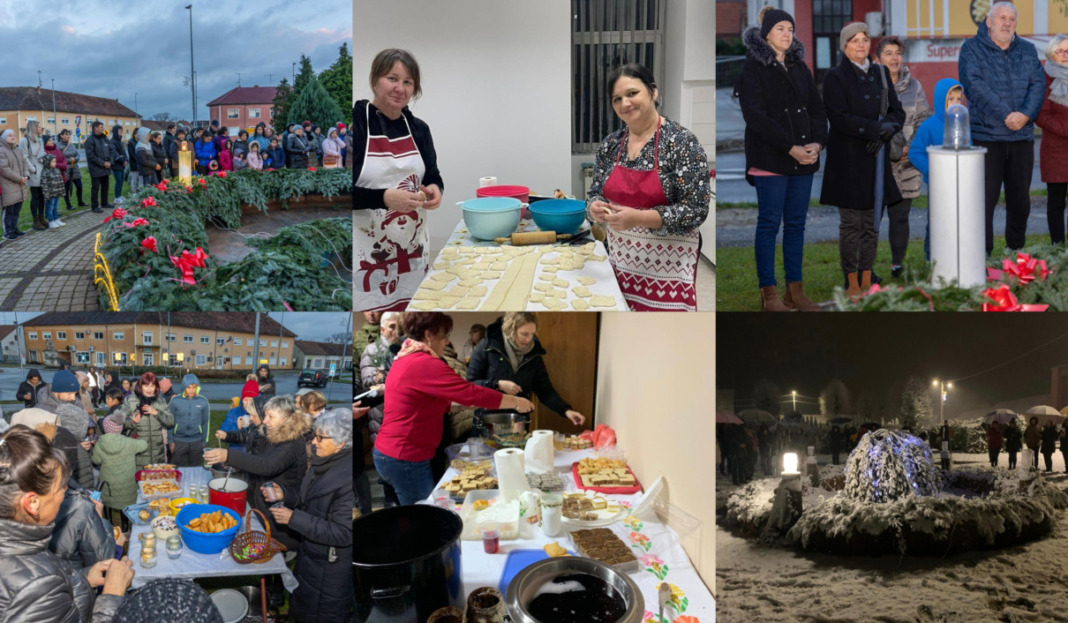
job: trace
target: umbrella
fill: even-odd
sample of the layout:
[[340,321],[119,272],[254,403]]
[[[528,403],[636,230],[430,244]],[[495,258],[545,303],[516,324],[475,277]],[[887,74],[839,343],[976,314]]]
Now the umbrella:
[[1011,410],[1002,408],[1000,409],[995,409],[984,416],[983,422],[988,425],[995,421],[1002,425],[1004,425],[1017,418],[1017,414]]
[[752,425],[762,423],[774,424],[778,421],[776,417],[767,411],[758,409],[748,409],[739,413],[738,417],[746,423]]
[[742,420],[732,413],[726,412],[716,412],[716,424],[743,424]]
[[1062,409],[1061,409],[1060,413],[1063,415],[1068,415],[1068,406],[1067,406]]
[[845,416],[840,416],[830,420],[829,423],[833,425],[837,425],[850,424],[853,422],[853,418]]
[[1039,405],[1028,409],[1024,414],[1027,418],[1029,423],[1031,417],[1036,417],[1040,428],[1044,427],[1048,421],[1052,421],[1056,425],[1063,423],[1066,416],[1061,414],[1051,406]]

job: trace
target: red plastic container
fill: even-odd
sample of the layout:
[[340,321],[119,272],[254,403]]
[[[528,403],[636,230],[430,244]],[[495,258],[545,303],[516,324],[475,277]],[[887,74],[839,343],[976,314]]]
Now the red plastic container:
[[[528,187],[516,185],[497,185],[478,188],[476,194],[476,198],[487,197],[509,197],[517,199],[524,204],[529,204],[529,195],[530,191]],[[524,207],[521,214],[521,218],[530,218],[528,209]]]
[[247,500],[248,482],[232,477],[226,483],[226,491],[221,490],[226,478],[217,478],[209,481],[209,504],[218,505],[231,509],[240,517],[245,513]]

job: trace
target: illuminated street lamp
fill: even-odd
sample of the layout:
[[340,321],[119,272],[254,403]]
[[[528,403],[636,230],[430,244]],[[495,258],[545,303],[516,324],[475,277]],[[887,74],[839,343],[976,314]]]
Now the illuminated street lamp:
[[951,461],[951,456],[949,446],[949,428],[944,416],[944,407],[947,397],[947,389],[952,389],[952,382],[939,381],[938,379],[934,379],[931,385],[939,387],[940,401],[940,418],[942,421],[942,438],[941,451],[940,455],[942,468],[947,471],[950,467]]

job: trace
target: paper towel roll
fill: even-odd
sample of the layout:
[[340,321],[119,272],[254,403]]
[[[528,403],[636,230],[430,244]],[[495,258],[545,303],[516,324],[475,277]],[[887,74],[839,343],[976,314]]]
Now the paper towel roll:
[[554,448],[553,431],[549,430],[539,430],[533,432],[525,447],[526,462],[529,467],[538,471],[547,472],[553,469]]
[[497,185],[497,178],[491,176],[489,177],[484,177],[480,178],[479,183],[480,188],[489,186],[493,186]]
[[519,499],[519,495],[529,488],[525,473],[525,454],[523,450],[516,448],[508,448],[497,451],[494,456],[497,473],[498,484],[502,501],[506,503]]

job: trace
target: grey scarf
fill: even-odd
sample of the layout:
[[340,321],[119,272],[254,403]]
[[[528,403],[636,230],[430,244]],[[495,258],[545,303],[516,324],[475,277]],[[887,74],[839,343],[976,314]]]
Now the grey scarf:
[[1050,85],[1050,99],[1055,102],[1063,106],[1068,106],[1068,66],[1049,60],[1045,64],[1045,73],[1053,79]]
[[535,343],[533,340],[525,349],[522,349],[516,344],[511,336],[506,336],[504,340],[505,350],[514,371],[518,370],[520,361],[533,350]]

